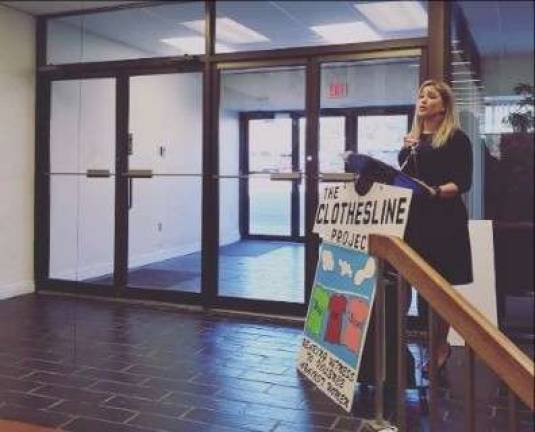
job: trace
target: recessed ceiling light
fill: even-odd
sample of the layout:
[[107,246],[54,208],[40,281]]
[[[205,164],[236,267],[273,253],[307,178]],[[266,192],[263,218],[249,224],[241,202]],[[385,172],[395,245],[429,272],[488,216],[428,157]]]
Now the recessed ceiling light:
[[[216,38],[230,44],[239,44],[263,42],[268,42],[270,39],[250,28],[245,26],[230,18],[223,17],[216,19]],[[184,26],[199,33],[204,34],[205,30],[205,20],[197,20],[180,23]]]
[[352,5],[361,13],[378,29],[384,31],[399,31],[421,29],[427,28],[427,13],[419,1],[384,1],[382,2],[375,2],[356,4]]
[[348,23],[341,23],[324,25],[309,27],[315,32],[328,41],[334,44],[350,43],[365,42],[381,40],[383,38],[364,22],[350,22]]
[[[201,54],[205,53],[205,38],[200,36],[190,36],[188,37],[177,37],[160,39],[160,41],[173,47],[179,49],[182,54]],[[222,44],[216,43],[216,52],[231,52],[232,49]]]

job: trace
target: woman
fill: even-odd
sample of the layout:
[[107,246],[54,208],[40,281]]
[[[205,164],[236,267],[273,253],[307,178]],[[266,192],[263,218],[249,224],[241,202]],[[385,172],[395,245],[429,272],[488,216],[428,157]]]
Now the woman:
[[[399,153],[398,158],[402,171],[425,182],[430,188],[430,198],[416,203],[411,212],[416,214],[406,233],[408,243],[436,270],[452,285],[460,285],[472,282],[472,269],[467,212],[460,196],[470,189],[472,178],[472,150],[470,141],[460,128],[453,95],[449,86],[443,82],[428,80],[420,86],[412,128],[409,135],[405,137],[403,147]],[[438,324],[438,370],[443,368],[451,352],[447,340],[449,325],[437,316]]]

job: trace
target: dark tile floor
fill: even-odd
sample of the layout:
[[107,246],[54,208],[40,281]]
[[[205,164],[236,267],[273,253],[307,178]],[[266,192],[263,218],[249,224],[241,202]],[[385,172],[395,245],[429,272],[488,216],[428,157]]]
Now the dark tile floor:
[[[361,431],[361,418],[372,416],[373,389],[362,387],[358,392],[353,412],[349,415],[340,410],[295,371],[295,359],[301,336],[301,325],[271,321],[265,319],[224,317],[209,313],[186,311],[171,307],[46,295],[29,295],[0,302],[0,418],[27,422],[74,432],[224,431]],[[463,422],[462,352],[455,352],[449,364],[448,378],[440,390],[440,431],[461,431]],[[478,431],[505,431],[506,398],[498,392],[498,382],[483,368],[478,366]],[[407,392],[407,409],[410,431],[428,431],[417,389]],[[521,410],[519,431],[534,430],[529,411]],[[386,415],[392,417],[392,393],[387,393]],[[416,352],[424,350],[415,343]]]

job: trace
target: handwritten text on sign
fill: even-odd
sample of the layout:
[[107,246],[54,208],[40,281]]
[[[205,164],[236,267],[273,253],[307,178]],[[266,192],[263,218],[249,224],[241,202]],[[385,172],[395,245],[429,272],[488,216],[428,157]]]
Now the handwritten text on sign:
[[325,393],[333,399],[347,411],[350,411],[354,392],[354,384],[356,379],[356,375],[355,371],[322,347],[305,337],[303,338],[302,347],[299,354],[298,365],[298,369],[321,389]]

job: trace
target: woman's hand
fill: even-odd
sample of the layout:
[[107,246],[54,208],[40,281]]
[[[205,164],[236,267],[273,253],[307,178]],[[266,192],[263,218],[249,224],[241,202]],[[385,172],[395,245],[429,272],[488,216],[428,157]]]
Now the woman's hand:
[[410,135],[405,135],[407,136],[404,136],[403,148],[410,148],[416,146],[418,142],[418,140],[414,138]]

